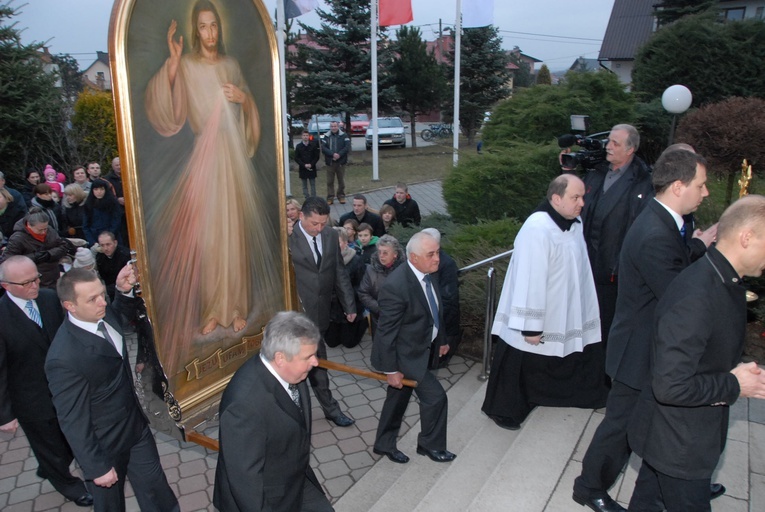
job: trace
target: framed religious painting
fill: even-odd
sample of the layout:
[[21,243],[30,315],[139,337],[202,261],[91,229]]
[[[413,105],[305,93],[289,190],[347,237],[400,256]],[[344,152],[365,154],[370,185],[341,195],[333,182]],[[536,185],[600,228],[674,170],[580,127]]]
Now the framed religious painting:
[[283,199],[285,194],[278,55],[272,22],[261,0],[116,0],[112,13],[109,45],[119,143],[131,245],[135,251],[150,328],[139,340],[149,337],[153,343],[141,340],[136,365],[150,419],[154,422],[166,417],[171,427],[154,426],[166,431],[183,426],[213,406],[233,373],[258,350],[263,328],[276,311],[296,308],[288,261]]

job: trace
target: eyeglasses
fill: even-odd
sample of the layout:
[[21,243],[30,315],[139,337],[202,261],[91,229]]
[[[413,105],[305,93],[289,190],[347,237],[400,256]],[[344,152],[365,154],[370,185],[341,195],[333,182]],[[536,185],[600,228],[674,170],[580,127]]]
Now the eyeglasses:
[[8,281],[2,281],[3,283],[20,286],[26,288],[30,287],[33,284],[39,282],[42,276],[43,275],[39,274],[34,279],[28,280],[20,283]]

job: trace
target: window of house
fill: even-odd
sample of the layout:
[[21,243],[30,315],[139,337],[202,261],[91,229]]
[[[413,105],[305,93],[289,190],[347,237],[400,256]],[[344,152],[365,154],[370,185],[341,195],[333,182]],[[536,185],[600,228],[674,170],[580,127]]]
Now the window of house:
[[763,11],[765,11],[765,7],[764,7],[761,6],[756,8],[755,19],[762,19],[763,17]]
[[723,9],[722,12],[724,19],[731,21],[744,20],[746,8],[744,7],[740,7],[736,8]]

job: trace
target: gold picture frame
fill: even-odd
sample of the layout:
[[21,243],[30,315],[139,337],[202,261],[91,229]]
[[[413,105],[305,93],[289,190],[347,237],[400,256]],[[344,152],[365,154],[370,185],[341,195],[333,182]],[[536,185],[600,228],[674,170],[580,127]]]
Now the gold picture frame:
[[165,406],[149,406],[149,417],[168,414],[178,426],[216,400],[236,370],[258,349],[263,327],[276,311],[295,308],[294,286],[289,268],[284,201],[285,193],[282,133],[284,129],[277,45],[272,22],[262,0],[117,0],[113,6],[109,37],[109,49],[121,165],[129,233],[139,268],[142,293],[153,329],[156,351],[154,370],[143,377],[144,387]]

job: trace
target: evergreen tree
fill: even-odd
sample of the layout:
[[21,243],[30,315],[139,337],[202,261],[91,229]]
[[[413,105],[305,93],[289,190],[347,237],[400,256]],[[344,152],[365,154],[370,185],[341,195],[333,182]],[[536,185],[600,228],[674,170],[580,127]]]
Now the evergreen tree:
[[[397,41],[392,45],[392,49],[396,56],[390,66],[391,80],[396,89],[397,95],[396,101],[400,108],[410,115],[411,133],[415,133],[416,115],[429,112],[439,107],[445,92],[445,80],[443,71],[433,55],[427,51],[427,45],[422,39],[420,30],[415,27],[404,26],[397,31]],[[412,141],[415,148],[417,137],[413,137]]]
[[718,1],[714,0],[664,0],[659,2],[654,6],[657,23],[659,27],[666,25],[678,20],[683,17],[689,15],[702,13],[716,7]]
[[47,162],[64,168],[66,160],[66,147],[64,110],[61,94],[56,85],[59,76],[45,72],[40,56],[41,42],[23,46],[20,40],[20,32],[10,20],[16,14],[15,9],[8,3],[0,5],[0,81],[0,159],[5,173],[11,182],[20,182],[26,168],[39,167]]
[[[511,91],[508,84],[512,73],[508,68],[508,55],[501,47],[502,40],[495,26],[465,29],[462,36],[460,90],[460,128],[472,146],[475,134],[482,122],[486,112],[497,102],[508,97]],[[454,79],[454,48],[449,52],[448,79],[452,88]]]
[[734,96],[745,97],[753,96],[765,98],[765,21],[749,19],[733,22],[721,22],[718,16],[712,13],[683,17],[676,22],[657,31],[639,51],[636,57],[633,73],[633,90],[647,100],[660,97],[665,89],[674,84],[682,84],[688,87],[693,95],[693,106],[701,106]]
[[568,72],[560,84],[556,86],[540,85],[519,91],[513,97],[501,102],[493,109],[491,122],[483,129],[483,140],[486,148],[506,145],[508,140],[520,140],[538,143],[545,143],[562,134],[570,133],[570,116],[574,114],[588,115],[590,120],[590,134],[608,130],[616,123],[631,123],[634,118],[634,100],[614,74],[604,70],[590,73]]
[[552,79],[550,71],[546,64],[543,64],[540,69],[537,75],[536,82],[539,85],[552,85]]
[[[353,0],[326,0],[329,10],[316,9],[322,25],[317,29],[298,21],[299,26],[305,31],[308,38],[318,46],[298,45],[298,54],[295,59],[298,70],[305,72],[305,76],[301,78],[295,94],[296,103],[304,106],[316,114],[338,114],[344,112],[346,116],[346,126],[350,126],[350,116],[355,112],[368,110],[371,105],[370,3]],[[381,29],[378,34],[378,63],[383,71],[391,59],[385,30]],[[382,109],[394,92],[389,89],[385,73],[380,73],[378,77],[379,94]]]

